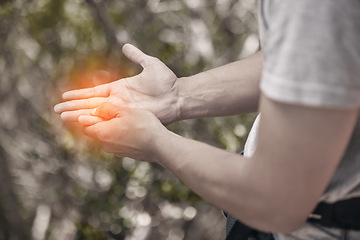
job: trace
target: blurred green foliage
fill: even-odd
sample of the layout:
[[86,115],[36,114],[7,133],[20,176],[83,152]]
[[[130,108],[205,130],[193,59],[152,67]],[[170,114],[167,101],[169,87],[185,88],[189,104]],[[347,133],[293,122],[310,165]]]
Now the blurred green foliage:
[[[64,126],[52,109],[64,90],[95,85],[138,73],[142,70],[125,58],[121,52],[121,46],[128,41],[149,54],[157,57],[167,64],[178,76],[186,76],[242,58],[258,50],[256,11],[256,1],[250,0],[185,0],[162,1],[158,0],[64,0],[60,1],[42,0],[15,0],[0,2],[0,107],[0,239],[171,239],[222,239],[224,232],[224,218],[220,210],[206,203],[172,174],[158,165],[135,161],[129,158],[119,159],[103,152],[98,144],[83,136],[77,125]],[[201,141],[234,152],[241,150],[254,117],[250,115],[188,120],[172,124],[168,128],[183,136]],[[91,76],[100,70],[111,72],[110,77],[97,81]]]

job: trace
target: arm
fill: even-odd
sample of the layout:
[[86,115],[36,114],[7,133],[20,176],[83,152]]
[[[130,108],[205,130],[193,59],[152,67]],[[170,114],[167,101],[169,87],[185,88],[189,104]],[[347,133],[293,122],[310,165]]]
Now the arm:
[[290,232],[302,225],[322,194],[336,168],[347,145],[357,117],[357,110],[318,109],[277,103],[266,98],[262,98],[261,110],[262,116],[260,123],[260,137],[257,150],[252,158],[248,159],[209,146],[201,143],[179,137],[173,134],[167,134],[157,139],[154,157],[163,165],[173,172],[197,193],[220,208],[227,211],[249,225],[265,231],[278,232]]
[[179,98],[178,102],[180,115],[178,119],[186,119],[204,117],[221,116],[234,115],[243,113],[256,112],[258,108],[259,92],[260,94],[259,85],[263,65],[262,52],[259,52],[245,59],[203,72],[193,76],[179,79]]
[[[64,102],[55,106],[55,112],[60,113],[63,121],[77,121],[80,115],[90,115],[90,111],[105,102],[111,101],[115,105],[149,110],[153,113],[165,124],[184,119],[191,118],[228,115],[256,111],[259,92],[259,83],[262,67],[262,54],[258,53],[246,59],[211,70],[192,76],[178,79],[176,75],[158,59],[145,54],[130,44],[126,44],[123,48],[124,53],[129,59],[143,67],[143,71],[138,75],[91,88],[71,91],[63,93]],[[93,124],[101,119],[92,118]]]
[[105,111],[101,106],[97,114],[111,120],[90,126],[85,128],[85,133],[100,140],[105,150],[114,153],[119,156],[127,156],[146,161],[156,161],[170,170],[202,197],[220,208],[225,210],[245,223],[253,227],[264,231],[279,232],[290,232],[302,225],[322,194],[336,168],[347,145],[357,117],[357,109],[338,109],[316,108],[285,104],[262,97],[260,108],[262,115],[260,123],[259,142],[256,152],[250,159],[195,141],[183,138],[170,132],[146,112],[142,113],[137,110],[125,111],[110,105]]

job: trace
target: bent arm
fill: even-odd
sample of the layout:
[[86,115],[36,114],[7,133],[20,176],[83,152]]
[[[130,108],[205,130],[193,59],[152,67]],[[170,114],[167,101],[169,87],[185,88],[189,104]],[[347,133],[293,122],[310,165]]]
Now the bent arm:
[[263,64],[262,52],[259,52],[245,59],[216,68],[188,77],[183,77],[178,80],[178,86],[179,92],[178,101],[179,115],[177,120],[205,117],[223,116],[234,115],[243,113],[256,112],[258,108],[259,91],[259,85]]
[[330,180],[345,150],[354,127],[357,115],[357,109],[335,109],[315,108],[278,103],[262,96],[260,109],[262,113],[260,124],[258,148],[252,158],[246,158],[218,149],[202,143],[183,138],[172,133],[160,134],[154,138],[153,158],[173,172],[191,188],[205,199],[228,212],[250,226],[264,231],[277,232],[290,232],[301,226],[314,207]]

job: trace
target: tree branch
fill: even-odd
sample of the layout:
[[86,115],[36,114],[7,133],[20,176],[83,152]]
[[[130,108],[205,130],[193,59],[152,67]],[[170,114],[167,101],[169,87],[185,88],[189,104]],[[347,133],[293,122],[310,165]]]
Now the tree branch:
[[114,26],[106,10],[102,5],[98,3],[93,0],[85,0],[85,1],[92,9],[95,15],[97,21],[99,25],[100,25],[104,32],[106,40],[108,44],[108,51],[110,51],[114,48],[118,48],[124,44],[119,41],[116,35],[115,27]]
[[0,224],[7,227],[5,235],[10,235],[10,239],[18,240],[29,239],[30,235],[25,226],[26,225],[19,212],[20,207],[18,198],[15,193],[15,189],[12,177],[10,173],[9,156],[6,151],[0,143],[0,200],[1,206],[0,210],[1,220],[6,222]]

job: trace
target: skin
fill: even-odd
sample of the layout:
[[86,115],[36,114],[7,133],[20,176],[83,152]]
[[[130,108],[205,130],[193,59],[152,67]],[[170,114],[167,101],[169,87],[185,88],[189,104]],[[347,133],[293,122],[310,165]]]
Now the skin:
[[[142,65],[144,69],[140,75],[93,89],[71,91],[63,95],[65,102],[55,107],[63,120],[68,120],[65,115],[73,114],[84,127],[84,133],[100,141],[105,151],[121,156],[125,156],[144,161],[157,162],[170,170],[202,197],[250,226],[263,231],[276,232],[290,232],[300,227],[316,205],[337,167],[349,141],[357,118],[358,110],[314,107],[286,104],[274,101],[261,94],[259,90],[259,81],[262,69],[262,55],[259,53],[247,59],[186,78],[177,78],[158,60],[148,56],[132,46],[124,45],[124,52],[130,59]],[[255,111],[259,109],[262,114],[259,132],[259,140],[256,151],[250,159],[195,141],[184,138],[167,130],[163,123],[169,123],[177,120],[198,117],[219,116]]]
[[[245,60],[233,63],[188,77],[179,78],[163,63],[158,59],[145,54],[135,47],[129,44],[125,44],[122,51],[129,59],[143,67],[143,71],[138,75],[128,78],[121,79],[112,83],[100,85],[92,88],[69,91],[64,93],[62,97],[65,102],[58,104],[53,108],[55,112],[61,114],[61,119],[66,122],[72,122],[77,121],[79,116],[84,115],[90,116],[93,109],[105,102],[110,102],[115,105],[131,108],[145,109],[155,114],[160,120],[165,125],[179,120],[202,117],[231,115],[257,111],[259,92],[258,84],[260,80],[262,65],[262,56],[261,51]],[[88,117],[88,123],[94,123],[102,120]]]
[[116,105],[121,106],[126,106],[132,108],[146,109],[157,115],[164,123],[168,123],[178,115],[175,108],[166,108],[163,106],[172,106],[177,100],[177,76],[158,59],[144,54],[140,50],[129,44],[123,46],[123,52],[129,59],[143,67],[142,73],[133,77],[123,79],[107,84],[100,85],[93,88],[83,89],[65,92],[62,97],[66,102],[56,105],[54,111],[61,114],[62,121],[71,122],[76,121],[80,115],[90,115],[91,109],[95,108],[105,102],[111,102]]

